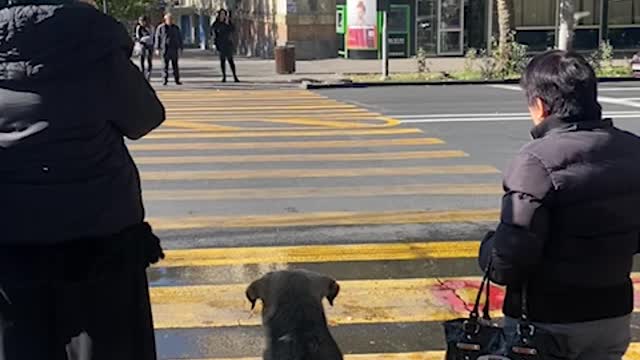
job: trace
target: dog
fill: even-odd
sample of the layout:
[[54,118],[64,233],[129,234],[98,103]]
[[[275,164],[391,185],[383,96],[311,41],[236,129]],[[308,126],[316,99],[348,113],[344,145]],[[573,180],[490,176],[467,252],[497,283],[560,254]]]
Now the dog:
[[266,335],[266,349],[263,355],[263,360],[343,360],[343,355],[329,331],[322,301],[325,297],[332,307],[341,287],[335,280],[324,275],[304,270],[270,272],[254,282],[246,289],[246,297],[250,302],[253,310],[258,299],[263,301],[262,320]]

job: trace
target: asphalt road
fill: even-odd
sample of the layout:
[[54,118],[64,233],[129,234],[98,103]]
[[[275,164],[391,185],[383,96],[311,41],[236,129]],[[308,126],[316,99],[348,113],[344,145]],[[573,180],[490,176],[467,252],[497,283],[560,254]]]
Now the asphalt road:
[[[496,223],[501,192],[500,173],[511,155],[528,140],[529,123],[522,94],[514,87],[450,86],[355,89],[312,92],[299,90],[225,91],[203,90],[164,91],[160,93],[168,111],[168,122],[145,139],[128,145],[141,170],[145,201],[149,218],[169,250],[167,260],[149,271],[160,359],[251,359],[260,356],[263,342],[259,313],[251,313],[243,292],[247,284],[270,270],[303,268],[335,276],[343,287],[334,307],[326,306],[333,333],[345,353],[359,355],[347,359],[442,359],[442,321],[466,315],[479,282],[475,258],[480,237]],[[606,85],[601,94],[605,109],[623,128],[640,132],[640,86],[630,83]],[[495,289],[492,308],[498,316],[503,291]],[[634,341],[640,341],[640,330],[634,330]]]

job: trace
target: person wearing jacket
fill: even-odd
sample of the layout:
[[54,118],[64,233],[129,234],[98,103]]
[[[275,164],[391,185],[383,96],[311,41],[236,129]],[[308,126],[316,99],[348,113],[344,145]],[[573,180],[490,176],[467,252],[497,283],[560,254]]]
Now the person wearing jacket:
[[130,59],[134,44],[124,26],[91,5],[71,0],[0,0],[0,196],[2,200],[0,248],[0,360],[112,359],[125,360],[155,360],[156,356],[146,268],[163,256],[159,241],[145,221],[139,174],[123,138],[139,139],[161,124],[165,118],[164,108],[147,81]]
[[138,21],[138,24],[135,29],[135,39],[141,48],[140,59],[140,68],[147,80],[150,80],[152,71],[154,39],[153,38],[153,31],[149,26],[149,22],[147,16],[141,16]]
[[167,86],[169,75],[169,64],[171,64],[176,85],[181,85],[180,79],[179,60],[179,56],[183,49],[182,33],[179,27],[173,23],[173,19],[171,14],[166,14],[164,17],[164,22],[157,27],[156,32],[155,46],[158,55],[162,56],[164,63],[164,80],[163,85]]
[[633,289],[630,277],[634,254],[638,251],[640,235],[640,217],[637,212],[640,195],[640,138],[614,126],[610,119],[603,119],[597,93],[597,80],[593,69],[580,55],[559,51],[551,51],[535,57],[525,71],[522,81],[535,127],[531,133],[533,139],[517,153],[504,174],[504,189],[500,225],[481,243],[480,264],[483,269],[490,268],[490,278],[496,283],[508,286],[503,309],[507,328],[513,328],[522,314],[522,293],[525,288],[527,316],[535,325],[567,338],[570,352],[565,359],[620,360],[627,349],[630,339],[630,315],[633,309]]
[[226,82],[227,77],[226,72],[226,62],[229,63],[235,82],[240,82],[236,74],[236,66],[233,57],[234,49],[233,40],[232,38],[235,31],[235,27],[231,21],[229,14],[226,10],[222,9],[218,11],[217,17],[211,28],[212,35],[214,36],[214,42],[220,58],[221,69],[223,76],[222,82]]

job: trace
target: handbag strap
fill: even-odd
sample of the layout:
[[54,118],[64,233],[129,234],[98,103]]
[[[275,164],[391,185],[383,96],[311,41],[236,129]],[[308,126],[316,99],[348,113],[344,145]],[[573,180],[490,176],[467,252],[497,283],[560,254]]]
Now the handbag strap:
[[491,282],[489,277],[492,267],[492,263],[490,261],[485,272],[476,297],[473,309],[470,314],[470,318],[475,319],[479,318],[480,314],[479,312],[480,308],[480,303],[482,295],[486,287],[486,296],[485,303],[483,309],[483,318],[489,320],[490,320],[490,282]]
[[528,305],[527,301],[528,297],[527,293],[528,291],[528,282],[524,281],[522,285],[521,294],[521,321],[527,323],[529,322],[528,311]]

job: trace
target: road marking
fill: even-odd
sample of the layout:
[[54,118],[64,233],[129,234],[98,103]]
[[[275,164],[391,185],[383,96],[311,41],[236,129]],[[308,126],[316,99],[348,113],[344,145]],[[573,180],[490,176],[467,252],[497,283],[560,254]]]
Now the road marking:
[[[344,360],[443,360],[445,355],[444,351],[424,351],[426,352],[390,353],[368,354],[348,354],[344,355]],[[232,358],[190,359],[170,359],[173,360],[262,360],[262,357],[248,357],[246,358]],[[626,357],[625,360],[629,360]]]
[[[365,354],[348,354],[344,356],[346,360],[443,360],[445,356],[445,351],[425,351],[423,352],[397,353]],[[626,355],[622,358],[625,360],[640,360],[640,343],[631,343]],[[217,358],[213,359],[187,359],[190,360],[262,360],[261,356],[253,358],[243,358],[223,359]],[[185,360],[183,359],[171,359],[174,360]]]
[[[468,315],[467,309],[474,299],[480,279],[475,277],[467,278],[370,280],[362,281],[340,281],[341,291],[333,307],[326,307],[328,321],[331,326],[342,325],[398,323],[409,323],[433,321],[443,321]],[[250,312],[250,306],[244,294],[248,284],[234,284],[230,285],[214,285],[150,288],[155,328],[160,329],[211,328],[234,326],[254,326],[262,324],[260,317],[261,305],[259,301],[254,312]],[[493,315],[500,315],[499,304],[492,304]],[[504,293],[502,289],[494,288],[494,296]]]
[[381,244],[321,245],[229,248],[217,248],[174,250],[165,251],[166,258],[155,267],[169,268],[178,267],[195,267],[270,264],[286,264],[332,262],[393,261],[432,259],[477,258],[480,245],[479,241],[434,241],[432,242]]
[[[631,107],[640,108],[640,103],[635,103],[635,102],[624,99],[602,96],[598,96],[598,101],[602,103],[606,103],[625,106]],[[523,91],[519,86],[503,85],[487,85],[494,88],[516,91]],[[612,88],[600,87],[599,90],[610,91],[639,91],[640,88],[628,90],[630,88]]]
[[243,150],[247,149],[251,150],[258,149],[262,150],[271,149],[319,149],[342,148],[364,148],[387,147],[404,147],[442,145],[446,143],[443,140],[435,138],[424,138],[395,139],[350,140],[320,141],[289,141],[267,142],[244,142],[240,143],[236,142],[224,143],[176,143],[153,144],[143,143],[130,143],[127,145],[130,151],[185,151],[228,150]]
[[409,184],[405,185],[365,186],[349,187],[269,188],[244,188],[213,190],[146,190],[143,197],[147,201],[188,201],[211,200],[249,200],[315,198],[344,197],[369,197],[373,195],[377,197],[390,196],[411,196],[424,195],[447,196],[482,195],[500,195],[504,192],[500,185],[492,184]]
[[640,108],[640,103],[638,103],[624,99],[622,99],[610,97],[599,96],[598,99],[600,102],[605,103],[620,105],[631,107]]
[[218,156],[155,156],[149,157],[139,156],[135,158],[137,164],[153,165],[164,164],[198,164],[221,163],[229,163],[234,164],[264,162],[338,162],[361,161],[382,161],[405,160],[432,159],[444,159],[468,157],[469,155],[462,151],[452,150],[444,150],[442,151],[426,151],[404,152],[374,153],[323,154],[287,154],[259,155],[240,155]]
[[265,122],[274,123],[279,123],[299,125],[304,125],[316,127],[323,127],[343,129],[365,128],[386,127],[398,126],[399,122],[395,120],[390,120],[386,121],[382,124],[365,124],[354,121],[335,121],[319,119],[305,118],[290,118],[288,119],[275,119],[265,120]]
[[191,122],[182,120],[168,120],[163,123],[163,126],[170,127],[192,130],[203,131],[234,131],[241,130],[241,128],[228,126],[217,125]]
[[359,107],[354,105],[342,104],[333,104],[329,105],[297,105],[275,106],[240,106],[236,107],[230,106],[217,106],[195,107],[190,107],[187,109],[169,109],[166,113],[177,113],[185,111],[196,112],[214,112],[221,111],[234,112],[259,111],[282,110],[313,110],[336,109],[354,109]]
[[520,91],[523,89],[519,86],[515,85],[510,85],[496,84],[494,85],[486,85],[493,88],[514,91]]
[[239,216],[204,216],[153,218],[149,220],[156,230],[183,230],[206,229],[257,228],[285,228],[319,226],[385,225],[428,224],[441,223],[478,222],[494,222],[498,220],[500,211],[496,209],[482,209],[477,210],[426,211],[422,210],[375,212],[334,212],[298,213],[271,215]]
[[[339,281],[341,288],[340,294],[335,301],[334,307],[326,307],[328,321],[331,326],[361,324],[407,323],[444,321],[467,316],[475,299],[480,281],[480,277],[464,277],[462,278],[444,278]],[[259,303],[254,312],[249,311],[250,305],[245,296],[246,284],[234,284],[232,285],[212,285],[176,287],[160,287],[151,289],[151,298],[153,306],[155,327],[160,329],[209,328],[236,326],[255,326],[261,324]],[[497,317],[501,316],[501,300],[505,294],[503,288],[492,287],[491,315]],[[639,274],[633,274],[634,291],[637,296],[640,291]],[[637,306],[634,311],[640,310]]]
[[[399,120],[410,119],[443,118],[458,118],[481,117],[481,118],[488,117],[530,117],[530,114],[525,112],[520,112],[518,113],[465,113],[443,114],[423,114],[401,115],[392,115],[391,117]],[[636,115],[640,115],[640,111],[607,111],[602,115],[607,116],[623,115],[627,114]]]
[[419,129],[411,128],[386,128],[384,129],[343,130],[322,130],[300,131],[269,131],[253,132],[249,131],[227,132],[191,133],[168,133],[156,134],[152,133],[144,138],[146,139],[204,139],[227,138],[249,138],[272,137],[320,137],[343,136],[391,135],[418,134],[423,132]]
[[147,181],[185,181],[208,180],[230,180],[253,179],[274,179],[297,178],[334,178],[357,177],[392,176],[442,175],[500,174],[499,170],[492,166],[480,165],[444,165],[442,166],[398,167],[354,168],[303,169],[244,170],[230,171],[150,171],[142,172],[142,180]]
[[629,91],[633,91],[640,92],[640,87],[613,87],[599,86],[598,90],[601,91],[623,92]]

